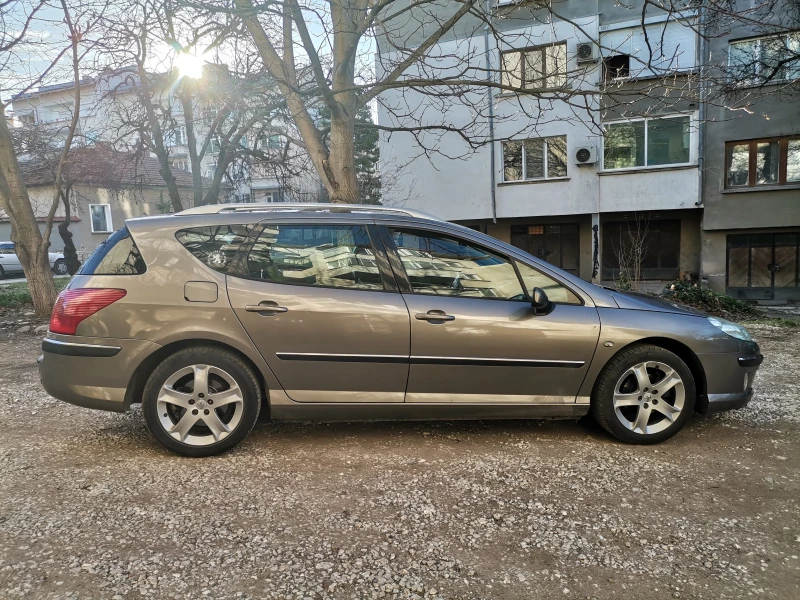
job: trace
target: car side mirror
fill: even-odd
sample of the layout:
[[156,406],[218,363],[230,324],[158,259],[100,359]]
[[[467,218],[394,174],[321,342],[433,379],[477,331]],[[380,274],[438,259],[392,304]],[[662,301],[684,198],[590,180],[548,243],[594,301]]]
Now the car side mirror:
[[536,287],[534,287],[531,293],[532,300],[531,305],[536,314],[544,314],[550,312],[552,306],[547,295],[543,289]]

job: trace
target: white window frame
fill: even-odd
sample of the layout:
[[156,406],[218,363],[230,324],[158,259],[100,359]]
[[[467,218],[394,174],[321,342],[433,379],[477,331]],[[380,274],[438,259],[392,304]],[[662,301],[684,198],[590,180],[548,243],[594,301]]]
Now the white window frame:
[[[92,233],[111,233],[114,231],[112,221],[112,216],[111,211],[110,204],[89,204],[89,217],[90,225]],[[95,230],[94,225],[93,214],[93,207],[103,207],[105,212],[106,220],[107,230]]]
[[[652,117],[644,117],[625,119],[603,122],[604,135],[602,137],[601,151],[602,171],[609,172],[661,169],[668,169],[695,165],[697,162],[696,150],[697,140],[696,136],[697,132],[696,126],[697,122],[695,113],[682,113]],[[649,136],[649,121],[678,118],[684,118],[689,117],[690,136],[689,143],[689,161],[682,163],[672,163],[660,165],[647,165]],[[610,168],[607,168],[605,164],[605,128],[610,125],[635,123],[645,121],[644,151],[645,150],[644,160],[645,164],[641,166]]]
[[[791,32],[769,35],[740,40],[730,41],[728,45],[727,64],[729,72],[728,77],[732,83],[736,84],[740,87],[757,87],[761,85],[773,85],[785,83],[790,80],[776,77],[767,83],[761,81],[763,63],[762,60],[763,43],[768,40],[779,38],[784,38],[797,37],[800,42],[800,31]],[[754,43],[756,47],[755,65],[756,69],[755,73],[749,73],[747,78],[739,80],[742,74],[732,72],[736,65],[731,64],[732,53],[731,51],[732,47],[745,45]]]
[[[567,134],[558,135],[544,136],[535,138],[515,139],[502,140],[501,145],[501,155],[502,183],[519,183],[545,181],[555,181],[569,179],[570,175],[569,160],[569,148]],[[549,167],[549,139],[563,137],[567,146],[566,161],[567,174],[564,176],[552,177],[548,177]],[[543,140],[545,145],[543,149],[544,167],[544,177],[534,178],[527,178],[527,166],[525,142],[534,140]],[[520,142],[522,151],[522,178],[509,180],[505,178],[505,151],[504,144],[508,142]]]

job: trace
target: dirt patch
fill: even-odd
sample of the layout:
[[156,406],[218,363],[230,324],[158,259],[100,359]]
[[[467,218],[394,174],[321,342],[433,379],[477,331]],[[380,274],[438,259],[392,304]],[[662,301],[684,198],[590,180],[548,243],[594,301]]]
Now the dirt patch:
[[326,424],[277,424],[262,420],[245,443],[225,456],[191,460],[168,454],[147,433],[139,409],[123,415],[84,410],[51,399],[41,390],[35,365],[41,339],[14,332],[0,343],[0,597],[59,598],[532,598],[737,598],[750,595],[773,598],[800,597],[799,387],[800,343],[791,329],[757,325],[751,328],[767,356],[756,383],[756,397],[747,408],[706,419],[695,418],[678,437],[655,447],[626,446],[615,442],[591,422],[501,422]]

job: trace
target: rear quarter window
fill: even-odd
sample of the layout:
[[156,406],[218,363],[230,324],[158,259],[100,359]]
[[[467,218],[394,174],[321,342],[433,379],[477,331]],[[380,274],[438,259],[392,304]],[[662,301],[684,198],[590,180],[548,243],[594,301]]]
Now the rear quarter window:
[[82,275],[138,275],[146,272],[146,265],[127,227],[123,227],[111,235],[97,248],[83,265],[77,274]]
[[199,227],[180,230],[175,234],[178,241],[192,254],[199,260],[209,267],[220,272],[227,273],[241,245],[248,240],[248,228],[244,225],[219,225],[217,226]]

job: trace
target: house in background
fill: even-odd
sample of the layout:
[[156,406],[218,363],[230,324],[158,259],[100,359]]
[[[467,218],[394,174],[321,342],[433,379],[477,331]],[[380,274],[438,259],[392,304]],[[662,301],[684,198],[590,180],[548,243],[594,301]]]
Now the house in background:
[[[90,146],[99,143],[125,144],[129,149],[136,146],[137,138],[121,135],[130,129],[125,126],[126,119],[136,119],[142,110],[137,95],[138,76],[134,67],[108,71],[96,77],[86,77],[81,80],[81,112],[74,145]],[[43,86],[36,90],[12,97],[11,127],[39,128],[63,146],[74,106],[74,83],[68,82]],[[261,163],[254,159],[244,164],[238,160],[230,164],[226,173],[229,183],[220,195],[219,202],[283,201],[286,195],[285,185],[293,186],[285,180],[284,170],[272,160]],[[189,155],[189,142],[182,105],[171,91],[171,78],[166,74],[151,76],[159,85],[155,100],[169,107],[175,126],[162,131],[172,169],[191,173],[192,167]],[[226,69],[220,65],[205,64],[203,70],[203,78],[197,80],[198,98],[192,121],[198,150],[202,147],[217,116],[218,102],[213,90],[225,85]],[[211,180],[218,168],[221,149],[218,139],[212,137],[201,163],[201,173],[205,180]],[[252,135],[245,136],[241,143],[244,148],[262,148],[267,151],[281,148],[285,142],[280,136],[266,136],[254,129]]]
[[[700,270],[700,202],[698,106],[690,102],[658,101],[652,83],[668,71],[679,89],[697,68],[697,10],[648,12],[646,23],[650,49],[642,33],[642,2],[620,3],[613,0],[568,0],[558,5],[559,19],[532,5],[498,1],[492,25],[502,31],[500,47],[478,27],[459,26],[460,37],[444,38],[437,50],[443,57],[470,51],[485,61],[486,53],[498,80],[537,90],[568,89],[605,92],[589,96],[585,107],[559,100],[537,106],[536,99],[511,93],[490,92],[494,124],[494,141],[471,153],[457,134],[446,134],[441,141],[444,156],[468,156],[463,160],[413,158],[421,153],[415,135],[395,132],[381,137],[381,159],[411,164],[417,188],[426,191],[404,204],[486,232],[580,277],[598,282],[615,280],[637,234],[646,236],[646,250],[642,262],[642,277],[657,287],[688,272],[696,276]],[[427,117],[439,104],[407,90],[389,90],[380,97],[379,125],[400,125],[388,106],[423,106]],[[463,125],[475,117],[461,106],[447,112],[447,121]],[[638,105],[624,110],[614,95],[623,97],[627,106],[643,86],[649,90],[637,99]],[[383,40],[380,52],[391,55],[392,47]],[[404,198],[403,190],[395,190],[394,198]]]
[[[69,198],[71,223],[69,229],[80,258],[89,254],[113,232],[123,226],[125,220],[134,217],[167,213],[172,212],[168,191],[159,171],[158,159],[117,152],[105,144],[93,147],[72,149],[64,173],[64,187]],[[29,195],[42,232],[55,194],[54,177],[56,164],[53,160],[36,163],[22,163],[22,167]],[[174,173],[185,207],[191,207],[193,178],[187,171],[175,170]],[[51,249],[59,251],[63,250],[63,242],[55,227],[66,218],[63,202],[59,202],[51,239]],[[0,210],[0,240],[11,240],[11,224],[7,215]]]

